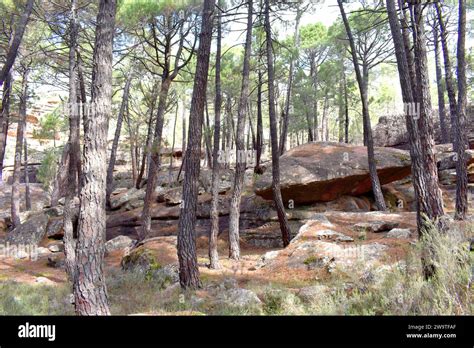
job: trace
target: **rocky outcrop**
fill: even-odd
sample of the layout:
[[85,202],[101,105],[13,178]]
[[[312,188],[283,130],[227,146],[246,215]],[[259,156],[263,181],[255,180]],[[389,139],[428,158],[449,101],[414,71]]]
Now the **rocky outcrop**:
[[23,223],[16,227],[15,229],[8,233],[6,241],[11,244],[20,245],[38,245],[44,237],[46,233],[46,229],[49,219],[47,215],[42,213],[33,216],[28,219]]
[[[374,146],[393,147],[404,149],[409,149],[408,137],[405,120],[405,116],[401,114],[396,115],[381,116],[378,123],[373,130]],[[467,109],[467,124],[468,128],[467,131],[470,148],[474,150],[474,106],[470,105]],[[433,114],[435,130],[435,139],[436,143],[441,143],[441,133],[439,123],[439,119],[437,111],[434,111]]]
[[250,290],[241,288],[234,288],[218,293],[216,301],[219,304],[226,305],[232,307],[243,309],[255,307],[259,308],[262,306],[262,302],[254,292]]
[[[291,149],[280,158],[280,178],[282,195],[285,202],[293,202],[297,204],[306,204],[321,201],[332,201],[344,195],[361,195],[371,191],[371,184],[369,175],[367,153],[366,147],[338,143],[316,142],[307,144]],[[378,175],[382,185],[404,178],[410,174],[410,158],[408,152],[402,150],[386,148],[376,148],[375,153]],[[266,199],[272,199],[272,192],[271,187],[272,175],[271,170],[267,170],[264,174],[257,179],[254,192]]]
[[110,240],[105,243],[105,248],[107,253],[117,250],[125,249],[132,246],[135,241],[130,238],[131,237],[121,235],[114,238]]
[[123,270],[131,270],[144,273],[161,268],[166,265],[177,263],[177,251],[176,247],[177,243],[177,238],[174,236],[169,236],[167,237],[157,237],[146,240],[142,242],[136,247],[126,252],[121,261],[121,266]]
[[140,189],[132,188],[128,190],[111,196],[110,201],[110,205],[113,210],[119,209],[127,204],[134,204],[138,202],[143,202],[145,195],[145,189]]

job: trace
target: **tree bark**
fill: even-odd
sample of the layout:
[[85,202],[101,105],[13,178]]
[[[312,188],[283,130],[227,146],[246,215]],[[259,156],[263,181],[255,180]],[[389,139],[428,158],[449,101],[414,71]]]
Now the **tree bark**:
[[[425,154],[423,147],[434,145],[427,143],[425,135],[425,143],[422,142],[420,132],[426,132],[423,123],[419,125],[407,107],[405,107],[405,119],[409,137],[412,166],[413,183],[417,205],[417,225],[419,235],[421,238],[432,222],[443,214],[440,192],[436,182],[434,187],[431,177],[434,174],[426,172],[434,168],[425,167],[424,157],[431,155],[431,161],[433,158],[432,149]],[[406,106],[415,103],[414,89],[412,85],[412,78],[408,61],[409,57],[405,49],[406,45],[401,33],[400,23],[397,17],[397,11],[395,5],[394,0],[386,0],[387,12],[395,49],[397,63],[403,99]],[[433,271],[433,265],[428,262],[425,256],[422,256],[423,268],[425,277],[429,277]],[[420,53],[418,48],[415,53]]]
[[457,148],[456,139],[456,132],[455,128],[457,115],[457,104],[455,91],[454,86],[454,80],[452,71],[452,67],[449,54],[449,49],[447,41],[447,34],[446,25],[444,21],[441,5],[437,1],[435,4],[437,13],[438,21],[440,28],[440,33],[441,43],[444,61],[445,73],[445,80],[446,86],[449,102],[451,125],[451,137],[453,144],[455,152]]
[[323,113],[321,122],[322,126],[322,129],[321,140],[325,141],[329,141],[328,127],[328,123],[327,116],[329,106],[328,101],[328,93],[326,92],[324,97],[323,108]]
[[122,99],[121,105],[117,119],[117,123],[113,141],[112,146],[110,158],[108,164],[106,184],[106,203],[109,208],[110,206],[110,197],[114,188],[114,182],[113,173],[115,165],[119,142],[121,131],[124,115],[127,109],[129,96],[130,88],[132,77],[132,72],[129,72],[128,76],[125,83]]
[[347,74],[343,73],[344,94],[344,106],[345,120],[344,139],[345,143],[349,143],[349,108],[348,99],[347,82],[346,75]]
[[145,145],[145,148],[143,152],[142,159],[139,172],[136,181],[136,189],[140,189],[141,182],[145,171],[146,165],[149,165],[149,160],[151,152],[152,140],[152,131],[153,129],[152,124],[155,104],[155,100],[157,96],[158,84],[153,85],[152,99],[150,107],[150,112],[147,124],[147,133]]
[[439,35],[437,26],[434,23],[433,30],[434,49],[436,72],[437,93],[438,97],[438,109],[440,124],[442,143],[449,143],[449,133],[446,122],[446,111],[444,98],[445,90],[442,80],[442,72],[440,59],[439,40]]
[[260,164],[262,155],[263,145],[264,140],[263,137],[263,128],[262,105],[262,83],[263,85],[262,77],[262,73],[260,69],[258,71],[257,100],[257,114],[256,147],[256,162],[254,170],[255,174],[263,174],[263,169]]
[[413,5],[414,20],[412,22],[414,26],[413,30],[415,34],[414,50],[415,54],[415,62],[418,94],[417,99],[420,111],[419,120],[419,129],[421,145],[423,152],[422,156],[425,178],[425,188],[431,194],[427,195],[428,201],[433,220],[445,214],[444,213],[441,192],[439,188],[439,184],[436,160],[434,154],[434,129],[432,116],[431,97],[429,86],[428,66],[427,62],[426,43],[426,39],[423,24],[422,8],[421,4]]
[[412,93],[415,102],[416,98],[417,85],[416,76],[414,58],[413,51],[413,47],[410,40],[410,32],[409,34],[410,28],[408,22],[408,17],[407,8],[404,8],[402,2],[404,0],[398,0],[400,12],[400,23],[402,31],[402,35],[404,48],[408,66],[410,79],[411,83]]
[[164,117],[171,81],[172,80],[166,77],[162,79],[157,110],[157,116],[154,134],[147,177],[146,194],[145,193],[144,205],[141,218],[142,222],[142,226],[139,230],[138,236],[140,241],[145,239],[149,234],[151,230],[151,207],[155,194],[157,176],[160,165],[160,154],[164,121]]
[[184,157],[186,149],[186,133],[187,135],[186,128],[186,120],[187,116],[186,111],[185,101],[183,101],[182,118],[182,164],[184,161]]
[[345,119],[345,115],[344,111],[345,107],[344,102],[344,79],[343,77],[344,73],[343,68],[343,64],[341,64],[341,74],[338,89],[338,127],[338,140],[340,143],[344,142]]
[[74,284],[75,306],[77,315],[109,315],[110,311],[107,302],[107,292],[103,270],[104,249],[106,226],[106,213],[105,209],[106,199],[107,151],[107,138],[108,122],[112,109],[112,50],[114,34],[116,7],[116,0],[101,0],[99,4],[93,60],[93,72],[90,115],[86,119],[83,160],[83,186],[80,193],[80,209],[78,223],[78,235],[76,253],[76,275]]
[[211,227],[209,241],[209,255],[210,263],[209,268],[214,269],[220,269],[218,250],[219,218],[218,206],[219,202],[220,163],[219,162],[219,149],[221,126],[221,113],[222,101],[221,76],[222,24],[222,14],[218,14],[217,28],[215,74],[215,102],[214,135],[214,140],[212,174],[212,179],[211,190],[212,196],[210,213],[211,223]]
[[[434,130],[432,117],[431,100],[430,92],[424,27],[424,21],[422,13],[423,8],[421,4],[411,5],[412,21],[412,30],[414,38],[414,50],[417,85],[417,90],[416,99],[418,103],[419,115],[419,132],[422,152],[422,164],[425,182],[423,189],[427,191],[426,198],[428,213],[428,219],[434,221],[438,221],[438,227],[443,227],[439,218],[443,216],[444,212],[441,192],[438,185],[438,175],[436,162],[433,150],[434,146]],[[425,278],[431,278],[436,272],[436,266],[433,257],[434,252],[430,245],[422,250],[422,262]]]
[[67,190],[67,182],[69,163],[69,143],[66,143],[62,151],[61,158],[58,164],[51,194],[51,198],[50,203],[51,207],[54,207],[58,205],[59,199],[65,195]]
[[197,262],[195,229],[198,187],[198,183],[200,168],[201,143],[204,108],[206,100],[206,91],[207,87],[213,22],[213,13],[215,5],[215,0],[205,0],[202,13],[202,20],[201,31],[199,37],[199,48],[197,54],[197,61],[190,115],[188,138],[188,145],[185,158],[185,173],[183,187],[183,204],[180,213],[178,228],[178,252],[180,284],[182,288],[196,288],[201,287],[201,282],[199,278],[199,271]]
[[27,101],[28,97],[28,84],[29,68],[25,66],[22,76],[22,82],[19,109],[19,117],[17,131],[15,151],[14,165],[12,189],[11,202],[11,215],[12,227],[15,228],[19,226],[21,222],[20,219],[20,182],[22,151],[24,144],[24,134],[26,122]]
[[32,206],[31,205],[31,199],[29,181],[29,175],[28,160],[27,141],[25,136],[24,141],[24,163],[25,183],[25,209],[26,211],[30,211]]
[[168,183],[171,187],[172,181],[172,173],[173,165],[174,153],[176,138],[176,133],[177,123],[178,117],[179,105],[180,104],[176,103],[175,117],[174,121],[172,139],[171,154],[170,159],[168,181]]
[[272,190],[274,203],[276,208],[282,235],[283,246],[285,247],[289,244],[291,237],[291,232],[285,210],[281,194],[280,185],[279,152],[277,134],[277,125],[275,105],[274,67],[273,56],[273,52],[271,32],[270,15],[270,0],[265,0],[265,6],[264,10],[265,22],[266,46],[266,50],[268,74],[268,96],[269,108],[270,128],[271,140],[272,162]]
[[318,92],[318,68],[314,60],[311,62],[310,75],[312,77],[312,81],[314,90],[313,113],[313,118],[311,126],[311,138],[315,141],[319,141],[319,132],[318,127],[319,129],[318,114],[318,100],[317,96]]
[[66,180],[67,191],[65,201],[63,217],[64,242],[66,270],[70,281],[74,284],[75,272],[75,248],[73,216],[74,207],[73,202],[79,187],[77,162],[79,161],[78,157],[80,153],[79,132],[79,105],[77,104],[78,94],[77,78],[78,78],[76,55],[78,27],[77,20],[77,0],[72,0],[71,5],[69,25],[70,36],[69,45],[69,134],[68,145],[69,153],[68,174]]
[[308,110],[304,113],[306,114],[306,118],[308,131],[308,142],[312,142],[314,141],[313,132],[313,125],[312,127],[313,122],[311,121],[311,117]]
[[0,138],[0,184],[3,179],[3,165],[8,135],[9,122],[10,112],[10,99],[12,88],[12,76],[11,71],[7,76],[5,80],[5,84],[3,85],[3,89],[2,106],[0,112],[0,125],[1,129]]
[[[292,52],[290,60],[290,65],[289,69],[288,82],[286,93],[285,105],[284,109],[282,129],[280,141],[280,155],[283,155],[286,149],[286,140],[288,131],[289,117],[291,96],[293,84],[294,74],[294,53]],[[303,13],[300,8],[298,8],[295,20],[295,31],[294,35],[295,49],[299,49],[299,24]]]
[[15,29],[15,32],[12,43],[9,47],[8,51],[6,56],[5,63],[0,72],[0,87],[2,86],[8,74],[9,74],[17,56],[18,50],[20,45],[30,16],[34,5],[34,0],[28,0],[26,4],[25,8],[22,13],[18,24]]
[[139,156],[138,148],[136,139],[138,131],[138,124],[136,129],[135,134],[132,128],[129,109],[129,105],[127,103],[126,111],[126,115],[127,127],[129,136],[130,144],[130,150],[132,170],[132,182],[135,183],[137,182],[137,169],[138,165],[137,160]]
[[357,58],[356,49],[350,26],[343,6],[342,0],[338,0],[338,3],[350,45],[353,63],[360,92],[362,104],[362,113],[363,117],[365,138],[367,143],[367,147],[369,167],[369,173],[376,205],[378,210],[383,211],[387,210],[376,168],[374,148],[371,125],[370,124],[370,120],[366,82],[368,79],[368,71],[366,77],[361,74]]
[[458,220],[465,220],[468,210],[468,180],[466,154],[466,150],[468,146],[466,130],[467,129],[466,116],[467,94],[466,67],[466,55],[465,51],[466,39],[466,0],[459,0],[458,42],[457,49],[457,58],[458,64],[457,69],[458,101],[457,105],[456,130],[457,156],[456,169],[456,205],[455,218]]
[[206,101],[205,110],[205,121],[206,119],[205,126],[204,125],[205,129],[204,139],[206,148],[206,152],[207,160],[206,158],[207,165],[209,169],[212,169],[212,147],[211,142],[212,144],[211,134],[211,130],[209,118],[208,105]]
[[252,36],[253,12],[253,0],[247,0],[248,9],[247,22],[247,30],[244,55],[241,90],[238,107],[238,112],[236,134],[236,163],[234,181],[229,213],[229,257],[234,260],[240,260],[239,230],[240,209],[242,189],[243,189],[246,166],[246,155],[244,143],[244,134],[247,108],[248,104],[249,90],[250,60]]

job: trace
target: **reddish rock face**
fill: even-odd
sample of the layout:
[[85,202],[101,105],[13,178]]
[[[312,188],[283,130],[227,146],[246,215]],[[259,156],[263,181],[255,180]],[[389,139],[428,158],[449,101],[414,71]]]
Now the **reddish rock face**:
[[[371,191],[371,184],[369,175],[367,149],[363,146],[355,146],[339,143],[313,142],[292,149],[283,155],[280,160],[280,177],[282,197],[285,202],[292,200],[296,204],[305,204],[323,201],[332,201],[343,195],[360,195]],[[382,185],[401,179],[409,175],[411,171],[410,157],[408,151],[390,148],[375,148],[375,154],[379,178]],[[255,191],[258,195],[266,199],[272,199],[271,182],[273,176],[270,169],[256,180]]]

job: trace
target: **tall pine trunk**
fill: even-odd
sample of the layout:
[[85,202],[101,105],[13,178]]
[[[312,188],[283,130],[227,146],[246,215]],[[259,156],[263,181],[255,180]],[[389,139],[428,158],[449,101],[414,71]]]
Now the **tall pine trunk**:
[[5,63],[0,72],[0,88],[4,82],[11,70],[16,59],[18,52],[26,27],[34,5],[34,0],[28,0],[26,4],[25,9],[21,12],[21,16],[19,21],[15,29],[15,33],[13,37],[13,41],[9,47],[7,54],[6,53]]
[[26,117],[28,93],[28,84],[29,68],[25,66],[22,76],[22,82],[19,109],[19,117],[17,129],[14,164],[13,177],[11,201],[11,215],[12,227],[14,228],[20,225],[20,179],[21,167],[22,151],[24,144],[24,134],[26,123]]
[[140,190],[141,183],[145,170],[146,166],[149,165],[149,160],[151,151],[152,141],[152,137],[153,129],[152,124],[155,105],[156,104],[155,100],[157,96],[158,90],[158,85],[156,82],[153,87],[150,107],[149,112],[149,116],[147,124],[147,134],[145,144],[145,148],[143,152],[142,159],[140,165],[140,169],[136,181],[136,188]]
[[[295,59],[296,59],[294,52],[291,52],[287,90],[286,91],[286,96],[284,109],[282,129],[280,141],[280,155],[283,155],[286,149],[286,143],[288,131],[289,118],[291,97],[293,84]],[[299,25],[303,12],[298,7],[295,22],[294,42],[296,51],[299,47]]]
[[[416,90],[412,84],[413,80],[409,63],[410,53],[404,50],[408,46],[407,42],[402,35],[400,25],[394,0],[386,0],[386,4],[390,27],[394,43],[397,64],[403,99],[405,106],[405,117],[407,129],[409,137],[413,183],[417,205],[417,225],[420,238],[425,233],[426,229],[430,227],[432,222],[443,214],[440,193],[438,185],[432,181],[430,177],[433,173],[428,173],[425,167],[424,159],[425,155],[423,146],[433,146],[433,144],[426,143],[426,136],[423,144],[420,133],[426,132],[421,123],[419,125],[413,114],[410,113],[407,105],[413,105],[418,97],[414,93]],[[433,268],[429,261],[425,252],[422,258],[424,275],[428,277],[432,274]],[[432,151],[427,151],[427,155],[432,154]]]
[[448,33],[446,28],[446,24],[444,20],[441,6],[438,1],[435,4],[437,13],[438,21],[440,29],[440,36],[443,55],[444,60],[445,74],[445,80],[446,86],[449,102],[451,125],[451,139],[453,143],[454,150],[456,151],[457,146],[456,141],[456,132],[455,128],[457,115],[457,105],[452,68],[449,52],[449,47],[447,41],[447,37]]
[[132,72],[129,72],[125,84],[122,99],[121,105],[117,119],[117,123],[113,141],[112,146],[110,158],[108,162],[107,176],[106,181],[106,203],[110,208],[110,197],[114,188],[114,182],[113,173],[115,165],[121,131],[124,115],[127,110],[128,104],[129,94],[132,77]]
[[162,138],[162,134],[167,101],[171,83],[171,79],[165,77],[162,79],[157,109],[157,116],[154,133],[154,136],[151,148],[151,152],[147,176],[146,192],[144,202],[141,219],[142,221],[142,225],[138,232],[139,240],[145,240],[150,233],[151,229],[151,207],[155,194],[157,176],[160,166],[160,155]]
[[11,72],[7,75],[3,89],[2,104],[0,112],[0,148],[0,184],[3,179],[3,164],[4,160],[7,141],[9,124],[10,110],[10,99],[12,87],[12,76]]
[[212,172],[212,179],[211,190],[212,196],[210,213],[211,223],[211,227],[209,239],[209,255],[210,263],[209,267],[212,269],[219,269],[220,267],[218,253],[219,216],[218,208],[219,202],[220,163],[219,162],[219,150],[221,126],[221,113],[222,101],[221,78],[221,68],[222,14],[218,14],[217,28],[215,74],[215,105],[213,157]]
[[174,156],[174,152],[176,140],[176,133],[177,123],[178,117],[179,105],[180,104],[176,103],[175,118],[174,117],[173,131],[172,138],[171,153],[169,166],[168,183],[168,184],[171,188],[172,182],[172,175]]
[[137,142],[136,140],[138,132],[138,124],[136,131],[133,130],[130,117],[129,106],[127,102],[126,111],[124,117],[126,116],[127,128],[129,137],[130,145],[130,149],[132,176],[132,182],[135,183],[137,182],[137,169],[138,165],[137,160],[139,157]]
[[345,119],[345,115],[344,94],[344,77],[343,79],[344,71],[343,60],[341,60],[341,74],[338,89],[338,140],[340,143],[344,142]]
[[349,108],[348,97],[347,82],[346,75],[347,74],[343,73],[344,94],[344,110],[345,118],[344,137],[344,141],[345,143],[349,143]]
[[178,228],[178,241],[177,246],[178,252],[180,284],[182,288],[197,288],[201,286],[197,261],[196,248],[196,238],[195,231],[199,173],[200,173],[200,162],[202,129],[208,77],[213,21],[213,13],[215,6],[215,0],[205,0],[202,13],[202,18],[201,31],[199,37],[199,48],[197,54],[197,60],[190,114],[188,138],[188,143],[185,158],[185,171],[183,187],[183,204],[180,213]]
[[274,67],[270,17],[270,0],[265,0],[265,6],[264,10],[265,22],[266,46],[266,50],[268,74],[268,97],[269,107],[270,129],[271,141],[272,163],[272,188],[273,200],[276,208],[282,236],[282,242],[285,247],[289,244],[291,237],[291,232],[284,206],[281,194],[280,181],[279,154],[277,125],[275,105]]
[[354,41],[347,17],[343,5],[342,0],[338,0],[338,3],[348,38],[351,49],[352,58],[357,80],[359,87],[362,104],[362,113],[363,117],[365,138],[367,145],[369,173],[376,205],[378,210],[383,211],[387,210],[377,172],[375,159],[374,146],[370,121],[367,91],[366,83],[368,80],[368,72],[365,72],[362,76],[357,58],[356,49]]
[[79,111],[79,105],[77,104],[78,92],[77,79],[78,77],[76,56],[78,27],[77,20],[77,0],[72,0],[71,5],[69,31],[70,29],[69,52],[69,137],[68,141],[69,157],[67,181],[66,185],[67,187],[63,217],[64,243],[66,260],[66,269],[69,279],[74,283],[75,265],[75,247],[73,218],[74,205],[74,200],[79,186],[77,166],[78,158],[80,151],[78,120],[80,116]]
[[[25,184],[25,209],[26,211],[30,211],[32,206],[31,203],[31,199],[29,181],[29,175],[28,158],[27,141],[25,136],[24,141],[24,164]],[[25,131],[26,133],[26,128]]]
[[244,143],[244,135],[247,107],[248,107],[249,87],[250,62],[252,34],[253,12],[253,0],[247,0],[248,9],[247,22],[247,30],[244,54],[241,91],[238,107],[238,112],[236,134],[236,164],[233,188],[230,205],[229,218],[229,257],[234,260],[240,260],[239,230],[240,212],[241,196],[244,183],[244,179],[246,167],[246,153]]
[[438,102],[438,111],[440,124],[441,134],[441,138],[443,143],[449,143],[449,133],[448,128],[446,122],[446,111],[444,97],[445,92],[445,88],[442,79],[442,73],[440,57],[439,40],[439,34],[438,29],[435,22],[433,27],[434,53],[435,57],[436,77],[437,90]]
[[413,10],[414,18],[412,22],[415,41],[414,46],[415,65],[417,82],[417,92],[416,99],[418,103],[419,115],[418,125],[421,144],[423,151],[422,159],[423,163],[425,178],[425,189],[429,192],[427,201],[432,219],[436,219],[444,214],[441,192],[439,188],[439,184],[436,160],[434,154],[434,130],[432,114],[431,97],[429,86],[428,65],[426,47],[426,38],[424,30],[423,7],[421,4],[413,5]]
[[112,111],[112,54],[116,9],[116,0],[101,0],[99,4],[93,58],[93,73],[90,114],[86,118],[85,127],[83,161],[83,186],[80,193],[80,209],[78,223],[78,235],[76,253],[76,274],[74,282],[75,309],[78,315],[109,315],[110,311],[108,306],[106,285],[104,277],[103,266],[106,225],[106,209],[107,141],[108,121]]
[[263,137],[263,127],[262,104],[262,83],[263,85],[262,77],[262,73],[260,69],[258,71],[257,100],[257,114],[256,147],[256,162],[254,170],[255,174],[263,174],[263,169],[260,164],[261,162],[262,153],[264,140]]
[[465,45],[466,39],[466,0],[459,0],[458,42],[457,49],[457,62],[458,60],[457,72],[458,98],[456,123],[455,127],[456,131],[457,155],[456,170],[456,205],[455,218],[459,220],[465,220],[468,210],[468,180],[466,154],[466,150],[468,146],[466,130],[467,126],[466,119],[467,93]]

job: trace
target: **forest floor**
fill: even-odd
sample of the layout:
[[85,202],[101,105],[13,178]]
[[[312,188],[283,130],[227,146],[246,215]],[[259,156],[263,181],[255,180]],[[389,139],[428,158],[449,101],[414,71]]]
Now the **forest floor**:
[[[279,236],[279,223],[271,219],[258,227],[249,227],[241,231],[241,259],[237,261],[228,259],[227,229],[222,227],[218,242],[221,270],[208,269],[208,237],[198,232],[197,243],[198,263],[203,287],[196,291],[181,291],[175,278],[178,273],[159,273],[124,270],[123,258],[130,253],[127,247],[106,253],[104,267],[112,313],[124,315],[146,314],[151,315],[276,314],[417,314],[472,314],[472,289],[461,284],[472,277],[472,260],[468,260],[466,268],[458,269],[449,262],[459,246],[450,239],[439,242],[441,255],[447,258],[445,280],[453,287],[448,289],[432,283],[423,284],[419,262],[420,245],[416,233],[416,213],[407,211],[381,213],[374,211],[357,212],[328,211],[316,214],[311,220],[303,220],[297,224],[298,237],[286,249],[266,243],[253,243],[244,236]],[[0,255],[0,314],[73,314],[71,291],[62,263],[65,255],[61,252],[44,252],[34,259]],[[176,206],[169,210],[174,217],[166,222],[166,229],[149,240],[142,248],[153,255],[153,263],[160,272],[171,267],[176,272],[177,259],[176,242],[178,220],[174,216]],[[355,225],[375,225],[380,221],[394,225],[399,229],[412,232],[405,236],[390,236],[388,230],[377,232],[356,230]],[[47,196],[38,184],[31,184],[32,198],[36,207],[47,206]],[[10,185],[1,185],[2,217],[9,215]],[[453,209],[454,191],[448,187],[443,187],[445,202],[448,213]],[[474,234],[474,224],[467,222],[453,228],[458,232]],[[115,227],[107,230],[107,240],[115,238],[121,230]],[[443,305],[432,307],[427,296],[440,297]],[[59,241],[46,238],[39,245],[45,249]],[[6,241],[7,232],[4,226],[0,226],[0,241]],[[136,209],[117,213],[127,216]],[[400,291],[408,298],[400,300]],[[110,217],[118,212],[109,212]],[[133,238],[133,233],[124,233]]]

